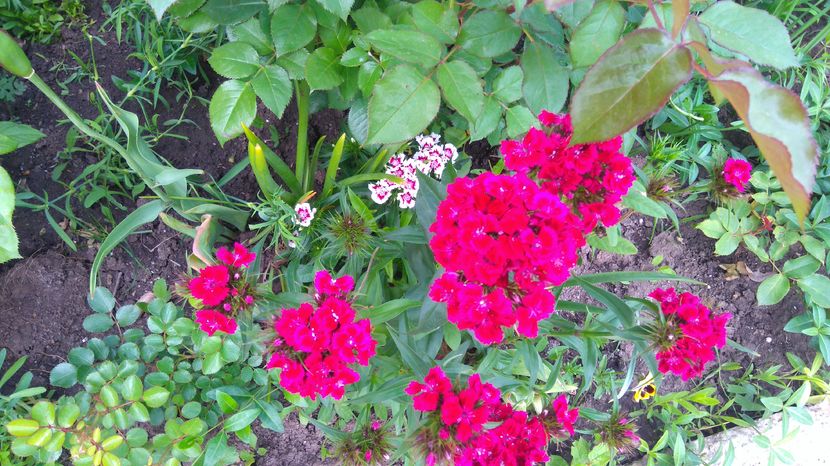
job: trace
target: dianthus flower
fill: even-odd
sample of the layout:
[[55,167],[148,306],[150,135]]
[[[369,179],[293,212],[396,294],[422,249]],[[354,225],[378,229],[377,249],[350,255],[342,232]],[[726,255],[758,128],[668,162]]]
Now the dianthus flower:
[[750,181],[751,176],[752,167],[749,162],[740,159],[730,158],[725,162],[721,173],[725,181],[735,187],[735,189],[740,193],[744,193],[746,184]]
[[478,340],[486,344],[503,341],[503,328],[516,325],[518,333],[530,337],[537,337],[539,320],[549,317],[554,308],[555,298],[547,288],[564,282],[578,259],[578,251],[585,243],[579,218],[555,196],[543,189],[523,174],[503,175],[485,173],[473,179],[460,178],[448,186],[448,196],[438,207],[436,220],[430,228],[434,235],[430,243],[436,259],[447,271],[432,287],[430,295],[433,300],[447,303],[449,320],[462,329],[471,329]]
[[346,296],[352,289],[354,282],[351,277],[344,277],[334,280],[327,271],[320,271],[315,277],[315,303],[302,303],[297,309],[283,309],[280,318],[273,324],[278,337],[274,342],[275,350],[266,367],[270,369],[281,368],[280,383],[289,392],[316,399],[317,395],[340,399],[344,395],[346,386],[359,381],[359,374],[349,366],[356,363],[367,367],[370,358],[375,354],[377,343],[371,336],[371,326],[368,319],[355,320],[355,313]]
[[439,180],[447,164],[456,160],[458,155],[457,148],[451,144],[439,144],[440,136],[436,134],[420,135],[415,138],[419,148],[412,157],[407,158],[403,153],[393,155],[387,163],[385,169],[385,173],[402,179],[402,182],[398,183],[386,179],[382,179],[368,186],[373,201],[378,204],[383,204],[399,191],[396,197],[400,208],[408,209],[414,207],[419,187],[417,171],[427,175],[434,175]]
[[722,348],[726,342],[726,324],[731,317],[727,312],[716,316],[702,303],[698,297],[690,293],[677,294],[673,288],[654,290],[649,296],[660,304],[661,317],[653,326],[653,338],[658,350],[656,356],[659,371],[665,374],[670,372],[681,377],[684,381],[701,375],[706,364],[716,359],[713,348]]
[[497,426],[484,432],[473,440],[470,446],[464,448],[459,458],[454,464],[461,466],[469,465],[474,466],[531,465],[547,462],[549,458],[546,452],[548,443],[548,436],[545,427],[538,417],[530,417],[526,411],[511,411],[508,416]]
[[[440,367],[433,367],[422,382],[412,381],[404,391],[413,398],[414,408],[427,414],[427,422],[417,435],[418,441],[426,450],[425,454],[427,465],[442,462],[458,465],[483,466],[518,465],[530,465],[549,460],[546,452],[549,439],[556,432],[551,432],[544,414],[540,416],[530,416],[527,412],[516,410],[510,405],[501,401],[501,392],[491,384],[482,382],[478,374],[474,374],[469,378],[466,386],[454,386]],[[563,416],[561,423],[556,424],[556,429],[569,422],[575,422],[577,415],[576,410],[568,411],[565,400],[564,411],[555,416]]]
[[539,116],[542,129],[531,128],[522,140],[506,140],[500,144],[506,167],[517,172],[535,175],[544,189],[561,198],[582,220],[584,232],[589,234],[599,223],[607,227],[615,225],[620,220],[620,213],[616,205],[628,191],[634,180],[634,175],[630,160],[620,153],[622,138],[618,137],[605,142],[569,146],[573,129],[569,115],[560,115],[542,111]]
[[235,243],[232,251],[227,249],[226,247],[220,247],[217,251],[216,255],[220,262],[232,267],[239,268],[245,268],[255,261],[256,254],[247,250],[242,244],[237,242]]
[[534,337],[538,335],[538,322],[550,316],[555,306],[555,298],[549,289],[565,282],[578,258],[578,252],[586,243],[585,237],[599,225],[611,226],[619,222],[620,212],[616,205],[628,191],[634,179],[630,160],[620,153],[621,137],[602,143],[569,146],[572,132],[570,117],[544,111],[538,116],[543,129],[532,128],[522,140],[507,140],[502,142],[501,148],[507,168],[516,171],[511,175],[497,175],[488,172],[474,179],[460,178],[449,185],[447,197],[438,207],[436,221],[429,229],[434,235],[430,243],[437,262],[447,271],[430,289],[430,298],[447,304],[448,319],[463,330],[470,329],[479,341],[486,344],[502,342],[505,328],[514,327],[521,336]]
[[566,395],[559,395],[553,402],[550,410],[543,411],[542,416],[542,421],[545,425],[547,432],[553,437],[560,440],[575,435],[574,424],[577,420],[579,416],[578,408],[569,409],[568,401]]
[[230,295],[230,290],[228,286],[230,277],[229,271],[227,267],[223,265],[206,266],[200,270],[198,276],[190,280],[188,287],[193,296],[201,301],[204,306],[215,306],[223,302]]
[[209,336],[213,336],[218,331],[228,334],[232,334],[236,332],[237,328],[237,324],[235,320],[226,316],[222,313],[215,310],[206,309],[208,310],[200,310],[195,313],[195,322],[199,325],[201,330],[208,334]]
[[295,210],[294,223],[301,228],[310,226],[313,219],[317,211],[317,208],[312,208],[309,203],[305,202],[306,203],[299,203],[295,206]]
[[187,287],[189,296],[199,301],[194,304],[198,309],[195,320],[203,331],[212,336],[217,330],[229,334],[235,333],[237,324],[233,317],[238,311],[246,309],[255,303],[250,284],[245,280],[246,268],[256,259],[256,254],[251,252],[240,243],[235,243],[232,251],[224,247],[220,248],[215,252],[220,264],[207,266],[199,270],[197,276],[189,280]]
[[619,413],[614,413],[609,419],[601,424],[598,429],[600,437],[605,444],[613,451],[623,454],[628,454],[634,451],[639,445],[641,440],[637,433],[637,427],[634,421],[630,420]]

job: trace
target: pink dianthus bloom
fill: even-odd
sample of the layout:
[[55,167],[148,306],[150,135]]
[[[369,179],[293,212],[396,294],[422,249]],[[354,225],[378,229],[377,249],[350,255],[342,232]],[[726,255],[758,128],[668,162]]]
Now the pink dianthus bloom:
[[223,265],[206,266],[200,270],[198,276],[190,280],[188,286],[189,290],[193,297],[199,299],[204,305],[209,307],[216,306],[223,302],[228,296],[230,292],[228,285],[230,275],[227,267]]
[[653,325],[652,337],[658,349],[656,356],[658,363],[658,370],[665,374],[670,372],[681,377],[684,381],[702,374],[706,364],[716,359],[713,348],[722,348],[726,342],[726,324],[732,316],[727,313],[714,315],[711,310],[701,303],[698,297],[690,293],[677,294],[673,288],[654,290],[649,296],[660,304],[663,319]]
[[723,180],[735,187],[735,188],[739,193],[745,192],[745,188],[751,177],[752,167],[750,163],[744,160],[733,158],[729,158],[724,164],[722,172]]
[[220,262],[235,268],[243,268],[247,267],[254,262],[256,255],[255,253],[251,252],[242,244],[238,242],[234,244],[232,252],[225,247],[221,247],[217,250],[216,255]]
[[215,310],[206,309],[208,310],[200,310],[196,312],[195,322],[200,325],[200,329],[210,336],[212,336],[218,331],[228,334],[234,334],[237,329],[237,324],[235,320]]

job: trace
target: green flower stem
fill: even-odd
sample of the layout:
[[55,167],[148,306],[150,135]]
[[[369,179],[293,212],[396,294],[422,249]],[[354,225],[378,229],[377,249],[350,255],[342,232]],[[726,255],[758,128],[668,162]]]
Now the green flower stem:
[[104,135],[88,126],[83,118],[79,115],[60,98],[34,71],[27,79],[33,84],[82,132],[87,136],[108,146],[121,155],[122,157],[126,155],[126,149],[116,141]]
[[296,177],[300,181],[301,194],[307,192],[310,184],[311,178],[306,172],[307,161],[308,157],[308,131],[309,109],[309,89],[307,84],[303,81],[298,81],[295,85],[295,95],[298,112],[298,130],[296,150],[296,159],[295,163]]

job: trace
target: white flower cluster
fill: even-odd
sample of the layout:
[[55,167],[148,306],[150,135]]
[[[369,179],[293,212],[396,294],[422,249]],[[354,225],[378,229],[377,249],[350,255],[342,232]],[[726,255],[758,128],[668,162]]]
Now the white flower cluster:
[[420,135],[415,138],[420,149],[411,157],[407,158],[405,154],[397,154],[391,157],[384,170],[387,174],[401,178],[404,182],[396,183],[386,179],[382,179],[375,183],[368,184],[372,200],[379,204],[383,204],[393,196],[397,190],[396,198],[400,207],[406,209],[414,207],[419,186],[417,175],[418,170],[426,175],[433,175],[439,180],[447,164],[456,160],[458,156],[457,148],[452,144],[440,144],[440,135],[434,134],[428,135]]

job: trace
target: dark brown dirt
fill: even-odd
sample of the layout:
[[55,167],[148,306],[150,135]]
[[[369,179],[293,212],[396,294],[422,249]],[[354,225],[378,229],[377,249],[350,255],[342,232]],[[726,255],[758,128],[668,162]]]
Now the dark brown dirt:
[[0,277],[0,347],[8,348],[10,354],[6,359],[10,363],[22,356],[29,356],[24,368],[33,372],[33,385],[48,385],[50,369],[63,361],[68,351],[82,342],[87,334],[82,327],[83,318],[87,315],[85,298],[88,267],[83,261],[64,256],[54,251],[48,251],[18,262]]
[[284,421],[285,432],[279,433],[255,426],[254,433],[260,438],[260,443],[268,449],[268,454],[257,459],[256,466],[293,466],[297,465],[314,466],[326,466],[338,463],[330,459],[321,461],[321,448],[325,439],[312,425],[302,426],[296,414],[291,414]]

